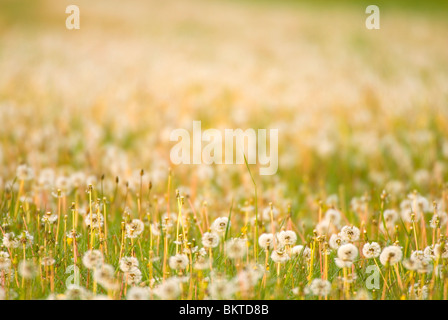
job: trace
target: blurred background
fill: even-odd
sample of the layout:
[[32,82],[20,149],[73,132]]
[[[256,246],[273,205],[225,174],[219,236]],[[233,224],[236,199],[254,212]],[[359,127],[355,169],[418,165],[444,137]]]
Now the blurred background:
[[[158,1],[75,0],[69,1],[29,0],[0,0],[0,173],[4,182],[13,179],[18,164],[27,163],[37,171],[50,167],[64,174],[80,171],[99,176],[120,177],[126,182],[136,178],[142,167],[155,186],[165,187],[169,167],[173,168],[178,185],[190,185],[194,180],[205,186],[215,185],[218,190],[244,195],[244,187],[250,188],[246,166],[182,166],[175,168],[169,162],[169,133],[176,128],[191,128],[192,120],[201,120],[203,128],[279,128],[279,170],[276,176],[255,177],[265,191],[274,188],[285,195],[292,195],[305,185],[329,193],[340,191],[341,184],[350,194],[359,194],[370,188],[437,190],[446,180],[446,162],[448,155],[448,1],[375,1],[381,11],[381,30],[368,30],[365,26],[367,1],[170,0]],[[71,4],[80,6],[81,30],[67,30],[65,8]]]

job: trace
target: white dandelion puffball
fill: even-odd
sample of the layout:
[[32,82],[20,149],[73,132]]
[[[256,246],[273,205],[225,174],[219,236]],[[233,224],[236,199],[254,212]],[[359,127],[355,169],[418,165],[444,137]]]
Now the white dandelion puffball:
[[329,281],[320,279],[314,279],[311,283],[310,285],[310,289],[313,295],[320,296],[327,296],[331,291],[331,285]]
[[448,246],[447,244],[441,245],[443,244],[437,244],[434,246],[434,250],[433,250],[435,257],[444,258],[448,258]]
[[274,235],[271,233],[265,233],[261,234],[258,241],[261,248],[268,250],[274,246]]
[[146,287],[133,287],[128,290],[126,297],[127,300],[148,300],[150,297],[150,292],[148,288]]
[[356,258],[358,255],[358,251],[357,247],[350,243],[340,246],[337,252],[338,259],[339,259],[345,262],[353,262]]
[[288,231],[281,231],[277,236],[279,243],[281,246],[285,246],[287,245],[291,246],[295,244],[297,240],[297,236],[295,232],[290,230],[286,230]]
[[124,257],[120,259],[119,264],[120,270],[124,272],[129,272],[136,268],[138,268],[139,264],[138,259],[134,257]]
[[381,249],[380,245],[376,242],[372,242],[370,243],[366,243],[363,247],[362,252],[365,257],[369,259],[372,258],[376,258],[380,255],[381,251]]
[[393,265],[401,261],[403,255],[402,253],[402,249],[397,246],[393,245],[385,248],[383,250],[380,255],[380,262],[384,265]]
[[181,270],[186,269],[187,265],[188,267],[189,260],[186,254],[176,254],[175,256],[171,256],[169,259],[169,264],[170,268],[177,270]]
[[243,258],[246,253],[247,245],[245,240],[235,238],[228,241],[227,240],[226,247],[226,253],[229,258],[234,259]]
[[336,226],[338,226],[340,222],[341,218],[341,212],[335,209],[328,209],[325,214],[324,219],[329,222]]
[[334,249],[335,250],[339,249],[340,246],[347,243],[346,241],[341,238],[340,234],[332,234],[332,235],[329,240],[329,244],[330,248]]
[[207,232],[203,234],[202,239],[202,243],[205,248],[214,248],[218,246],[220,241],[219,236],[217,233],[211,232]]
[[340,236],[343,240],[353,242],[359,240],[360,235],[360,231],[357,227],[353,226],[345,226],[341,229]]
[[394,223],[398,220],[399,216],[397,211],[393,209],[388,209],[383,212],[383,219],[385,220],[386,224],[389,223],[393,224]]
[[220,217],[216,219],[215,220],[211,226],[211,230],[216,233],[221,234],[225,233],[226,229],[227,231],[228,222],[228,218],[226,217]]
[[98,267],[102,265],[104,260],[102,252],[98,250],[90,250],[85,253],[82,259],[83,264],[86,268],[91,269]]
[[311,257],[311,250],[309,247],[305,247],[302,245],[297,245],[293,247],[291,251],[292,255],[299,256],[301,256],[308,261]]
[[212,299],[220,299],[227,300],[231,298],[234,293],[237,289],[235,283],[232,282],[224,279],[218,279],[214,281],[209,285],[209,291]]
[[281,250],[274,250],[271,255],[271,259],[276,263],[283,263],[287,262],[290,258],[288,254],[285,251]]
[[134,239],[136,238],[143,232],[144,228],[144,223],[139,219],[133,219],[130,223],[126,224],[126,236],[129,238]]
[[272,207],[272,211],[271,212],[271,207],[266,207],[262,212],[262,219],[265,221],[269,222],[272,220],[276,220],[279,214],[278,208]]
[[171,300],[175,299],[180,295],[181,291],[179,284],[179,280],[176,278],[169,278],[164,282],[157,287],[154,291],[155,294],[161,298],[159,299],[166,300]]

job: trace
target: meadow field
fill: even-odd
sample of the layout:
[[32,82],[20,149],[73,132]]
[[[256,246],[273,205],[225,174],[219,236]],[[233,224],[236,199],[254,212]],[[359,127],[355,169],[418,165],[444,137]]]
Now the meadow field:
[[[80,9],[80,30],[66,30],[66,2],[50,0],[2,0],[0,6],[0,298],[7,300],[44,299],[189,300],[223,299],[340,300],[366,299],[381,300],[448,299],[448,32],[447,5],[438,0],[424,6],[415,1],[381,5],[381,30],[370,30],[365,27],[367,1],[319,2],[249,0],[73,1]],[[170,135],[177,127],[191,130],[193,121],[201,121],[203,129],[278,129],[278,170],[274,175],[259,175],[260,164],[172,164]]]

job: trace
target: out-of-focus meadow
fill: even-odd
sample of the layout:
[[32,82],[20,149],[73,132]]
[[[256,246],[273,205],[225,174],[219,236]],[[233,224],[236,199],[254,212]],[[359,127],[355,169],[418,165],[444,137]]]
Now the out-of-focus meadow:
[[[63,297],[66,267],[88,250],[99,249],[114,268],[122,256],[138,257],[143,274],[141,286],[156,294],[170,278],[167,256],[179,254],[179,219],[176,188],[184,198],[185,211],[200,228],[181,234],[185,243],[200,243],[200,239],[216,217],[230,217],[230,235],[248,240],[247,262],[265,265],[264,254],[257,256],[259,234],[293,230],[299,235],[299,243],[317,251],[332,235],[313,231],[327,209],[339,210],[363,234],[385,246],[399,241],[408,257],[412,251],[442,243],[446,227],[434,235],[422,225],[414,226],[412,220],[401,222],[395,238],[379,231],[383,209],[402,210],[400,203],[410,195],[423,195],[430,207],[426,217],[427,229],[433,212],[432,201],[439,203],[437,210],[445,211],[448,150],[448,23],[443,2],[433,2],[430,8],[415,3],[381,6],[381,30],[367,30],[365,8],[370,3],[345,1],[341,6],[332,2],[256,1],[136,1],[74,1],[81,13],[81,30],[65,29],[67,1],[1,1],[0,6],[0,178],[3,238],[9,232],[29,231],[35,237],[30,247],[13,249],[2,243],[12,263],[3,269],[2,284],[7,297],[34,298]],[[246,165],[171,165],[169,155],[173,143],[168,140],[173,128],[191,128],[192,120],[201,120],[203,128],[279,128],[279,170],[275,176],[258,176],[256,166],[251,166],[257,193]],[[311,252],[316,256],[301,267],[286,265],[284,278],[275,257],[271,275],[264,277],[254,298],[308,297],[305,289],[316,278],[333,281],[316,251]],[[205,284],[215,277],[212,273],[201,283],[201,275],[193,275],[177,296],[158,295],[163,298],[221,298]],[[16,272],[10,285],[4,274],[19,268],[20,261],[30,259],[41,268],[29,293]],[[143,249],[122,239],[121,221],[126,224],[138,218],[147,225],[141,238]],[[392,267],[386,282],[401,275],[399,287],[395,282],[387,297],[398,298],[409,293],[401,287],[415,284],[402,267],[397,275]],[[169,244],[148,226],[162,225],[161,214],[174,211],[174,228],[162,230],[174,235]],[[354,298],[364,283],[344,280],[340,297],[335,291],[320,296],[336,298]],[[228,279],[239,274],[245,263],[229,267],[218,259],[215,267]],[[89,273],[82,273],[82,293],[100,290]],[[429,283],[431,297],[445,298],[447,286],[436,281]],[[85,221],[94,212],[112,217],[97,229]],[[262,223],[258,214],[272,202],[279,215]],[[125,298],[126,288],[117,291],[111,285],[103,293],[113,298]],[[81,234],[78,252],[66,235],[73,229]],[[52,223],[39,221],[47,211],[58,216]],[[235,290],[227,297],[248,298],[246,290]],[[279,288],[280,281],[290,281],[293,273],[298,280]],[[188,272],[193,273],[194,254],[190,254]],[[415,228],[425,236],[408,237]],[[388,203],[380,194],[385,189],[391,197]],[[49,231],[49,237],[38,236],[39,230]],[[38,260],[49,257],[56,260],[51,264]],[[432,277],[420,279],[421,288]],[[190,286],[197,285],[196,297]],[[335,235],[341,227],[335,223]],[[320,269],[310,265],[320,262]]]
[[52,1],[4,1],[2,5],[0,95],[1,99],[3,176],[10,180],[18,162],[27,162],[36,167],[61,166],[86,169],[94,173],[126,174],[135,167],[152,170],[154,162],[168,162],[169,149],[168,132],[175,128],[190,128],[192,120],[201,120],[205,126],[215,128],[280,128],[280,175],[296,186],[307,176],[311,182],[321,182],[335,188],[341,180],[350,179],[350,187],[364,187],[371,182],[382,184],[389,179],[401,179],[411,184],[417,172],[427,171],[434,183],[441,183],[442,160],[447,156],[447,100],[448,48],[446,44],[447,21],[431,14],[421,15],[414,11],[404,13],[396,8],[382,12],[381,30],[367,30],[364,25],[365,6],[301,5],[288,3],[277,5],[267,2],[174,1],[154,2],[130,1],[126,4],[111,2],[79,2],[81,13],[81,30],[70,31],[65,28],[65,4]]

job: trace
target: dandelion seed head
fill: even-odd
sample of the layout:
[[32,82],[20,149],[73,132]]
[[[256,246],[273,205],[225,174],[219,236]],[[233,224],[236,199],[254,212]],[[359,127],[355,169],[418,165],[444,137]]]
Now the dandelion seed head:
[[264,233],[262,234],[261,234],[258,240],[259,244],[260,247],[266,250],[267,250],[271,249],[274,245],[274,235],[271,233]]
[[283,246],[292,246],[296,243],[297,239],[297,236],[295,232],[290,230],[286,230],[288,231],[282,231],[277,234],[277,238],[280,245]]
[[310,290],[313,295],[318,296],[326,296],[330,294],[331,290],[331,284],[329,281],[320,279],[313,279],[313,280],[310,285]]
[[391,246],[385,247],[382,251],[379,258],[381,263],[386,266],[389,265],[393,265],[397,263],[402,260],[403,253],[401,248],[397,246],[393,245]]
[[183,254],[177,254],[174,256],[170,257],[169,261],[169,265],[171,269],[180,270],[186,269],[189,263],[189,259],[188,259],[187,255]]
[[218,234],[222,234],[227,231],[228,219],[227,217],[220,217],[216,219],[215,219],[211,226],[211,230],[216,233]]
[[83,256],[82,261],[85,267],[89,269],[93,269],[98,267],[102,265],[104,260],[102,252],[98,250],[90,250],[86,252],[85,252]]
[[366,243],[363,247],[362,252],[364,256],[368,259],[380,257],[379,256],[381,252],[381,248],[380,245],[376,242],[369,242],[371,243]]
[[246,255],[247,245],[245,240],[236,238],[234,238],[229,240],[226,243],[226,253],[229,258],[233,259],[237,259],[242,258]]
[[218,246],[220,241],[219,235],[217,233],[211,232],[207,232],[203,234],[202,239],[202,245],[206,248],[214,248]]

